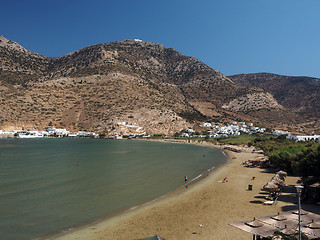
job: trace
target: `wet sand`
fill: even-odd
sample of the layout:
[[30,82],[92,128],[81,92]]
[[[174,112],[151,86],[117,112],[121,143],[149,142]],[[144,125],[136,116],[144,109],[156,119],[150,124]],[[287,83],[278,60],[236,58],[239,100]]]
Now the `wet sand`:
[[[99,223],[83,227],[54,239],[65,240],[85,239],[96,240],[122,240],[146,238],[157,234],[166,239],[175,240],[202,240],[214,239],[218,240],[235,239],[241,240],[247,239],[251,239],[252,235],[229,225],[227,223],[250,220],[254,217],[261,217],[276,214],[283,210],[296,209],[296,197],[293,186],[300,178],[287,176],[286,182],[288,186],[285,192],[281,194],[276,205],[268,206],[261,204],[265,201],[266,193],[261,190],[262,186],[268,182],[274,174],[264,169],[256,168],[245,168],[242,163],[247,160],[251,160],[258,156],[263,156],[262,154],[252,153],[252,148],[244,148],[245,152],[239,153],[228,151],[230,161],[221,167],[213,171],[205,178],[192,185],[187,188],[182,188],[171,194],[152,202],[128,211],[118,216],[103,221]],[[218,183],[225,177],[229,178],[227,183]],[[202,143],[201,146],[218,147],[207,143]],[[252,191],[248,191],[248,185],[252,185]],[[251,180],[254,175],[255,180]]]

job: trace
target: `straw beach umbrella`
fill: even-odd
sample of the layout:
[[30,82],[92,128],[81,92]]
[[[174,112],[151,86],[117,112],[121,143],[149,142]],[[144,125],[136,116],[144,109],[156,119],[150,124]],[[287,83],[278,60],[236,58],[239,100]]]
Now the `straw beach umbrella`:
[[283,171],[278,171],[271,179],[270,181],[275,183],[276,184],[280,186],[284,186],[285,184],[285,179],[287,175],[287,173]]
[[277,228],[268,224],[266,224],[258,220],[254,219],[255,220],[250,221],[234,223],[230,223],[230,225],[238,228],[249,233],[253,234],[255,240],[255,236],[258,235],[264,237],[272,236],[274,233],[274,232],[278,230]]
[[[230,225],[238,228],[244,231],[257,235],[264,237],[273,236],[274,232],[279,231],[287,235],[293,235],[297,234],[299,221],[297,211],[289,211],[285,212],[279,213],[277,215],[261,217],[252,221],[245,222],[231,223]],[[320,239],[320,215],[302,210],[301,213],[301,226],[302,224],[301,232],[305,234],[309,239]]]
[[[317,214],[316,214],[302,210],[301,211],[301,222],[304,224],[308,224],[312,222],[316,222],[319,223],[320,221],[320,216]],[[288,219],[292,219],[293,220],[298,221],[299,217],[298,209],[294,211],[290,211],[283,213]]]
[[306,234],[307,234],[308,238],[311,239],[315,239],[320,238],[320,225],[319,223],[311,222],[312,223],[303,226],[301,231]]
[[276,192],[280,190],[278,185],[273,182],[269,181],[271,182],[269,182],[265,185],[263,186],[263,190],[271,192]]
[[283,221],[287,220],[287,217],[283,215],[279,215],[281,214],[279,212],[278,215],[271,217],[273,219],[277,221]]
[[307,227],[302,227],[301,229],[301,233],[305,234],[308,238],[309,239],[318,239],[320,238],[320,234],[319,231],[314,230],[316,229],[305,228]]
[[296,220],[290,219],[288,219],[286,215],[280,214],[278,212],[278,215],[270,216],[263,217],[259,218],[259,221],[271,225],[280,229],[282,229],[297,228],[298,224]]
[[293,235],[297,233],[298,233],[297,226],[296,228],[292,228],[285,226],[286,227],[280,230],[280,231],[285,234],[288,235]]
[[313,229],[320,229],[320,224],[318,223],[316,223],[312,221],[311,223],[306,225],[306,227]]
[[268,183],[263,186],[263,190],[265,190],[271,192],[276,192],[280,190],[280,187],[285,186],[285,178],[287,175],[287,173],[283,171],[278,171],[271,179]]
[[254,218],[254,220],[249,222],[245,222],[245,224],[253,228],[258,228],[263,226],[263,223],[259,221]]

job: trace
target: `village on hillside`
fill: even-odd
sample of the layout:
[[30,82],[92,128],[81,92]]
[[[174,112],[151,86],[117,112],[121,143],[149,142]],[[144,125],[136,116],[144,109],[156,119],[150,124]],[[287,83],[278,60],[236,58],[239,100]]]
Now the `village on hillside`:
[[70,132],[65,129],[60,129],[52,127],[47,127],[45,131],[27,130],[22,130],[4,131],[0,130],[0,138],[14,138],[12,137],[21,138],[37,138],[56,137],[58,138],[67,137],[73,138],[78,137],[90,137],[94,138],[99,137],[99,134],[92,132],[79,131],[77,132]]
[[[128,139],[139,137],[148,138],[152,136],[143,131],[142,127],[137,126],[124,122],[119,122],[114,126],[122,130],[126,128],[130,129],[131,134],[127,135],[121,134],[123,132],[109,134],[103,133],[88,132],[86,131],[71,132],[66,129],[52,127],[51,125],[44,130],[36,131],[38,130],[20,130],[6,131],[0,130],[0,138],[46,138],[50,137],[63,138],[79,138],[83,137],[90,138],[102,138],[117,139],[130,138]],[[267,129],[262,127],[255,127],[252,123],[238,122],[233,122],[229,125],[218,125],[207,122],[203,122],[199,127],[200,131],[196,131],[191,128],[183,130],[173,136],[176,138],[219,138],[233,136],[238,136],[242,134],[262,134],[266,133]],[[320,142],[320,135],[294,135],[287,131],[278,130],[274,129],[275,130],[268,129],[268,133],[277,136],[286,135],[286,139],[291,139],[295,141],[307,141],[312,140]],[[160,134],[154,134],[153,137],[164,136]]]

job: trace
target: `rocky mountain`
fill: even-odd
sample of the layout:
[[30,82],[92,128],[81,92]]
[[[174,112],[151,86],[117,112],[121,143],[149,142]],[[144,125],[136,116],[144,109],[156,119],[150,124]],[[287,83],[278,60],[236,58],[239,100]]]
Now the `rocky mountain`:
[[38,80],[46,74],[47,66],[50,60],[50,59],[28,50],[24,48],[17,43],[7,39],[0,35],[0,78],[3,82],[14,83],[12,84],[23,83],[32,80]]
[[280,104],[285,107],[310,119],[320,119],[320,79],[316,78],[306,77],[301,76],[297,77],[291,76],[286,76],[268,73],[258,73],[254,74],[245,74],[230,76],[228,77],[237,83],[249,87],[257,87],[262,89],[267,92],[271,93]]
[[[264,124],[293,123],[297,121],[305,120],[299,112],[291,112],[291,105],[286,105],[286,101],[278,100],[272,92],[243,79],[243,83],[234,76],[228,78],[218,71],[209,67],[194,57],[187,57],[173,49],[167,48],[160,44],[133,40],[128,40],[90,46],[58,58],[48,58],[25,49],[17,43],[8,40],[0,36],[0,128],[7,128],[42,129],[51,122],[57,127],[67,128],[71,130],[87,130],[101,132],[126,134],[133,130],[153,134],[172,134],[202,121],[227,121],[241,120]],[[286,121],[280,120],[278,116],[284,115],[289,116]],[[125,127],[118,122],[128,122],[131,127]]]

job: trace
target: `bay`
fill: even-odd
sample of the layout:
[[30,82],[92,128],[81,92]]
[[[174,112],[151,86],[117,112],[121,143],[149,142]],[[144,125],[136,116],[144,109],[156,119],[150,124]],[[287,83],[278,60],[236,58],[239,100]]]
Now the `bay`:
[[156,198],[174,190],[184,185],[184,176],[188,175],[188,179],[194,179],[208,170],[225,162],[227,158],[220,150],[192,145],[130,140],[82,139],[0,139],[0,234],[2,239],[35,239],[63,232],[75,227],[90,223]]

